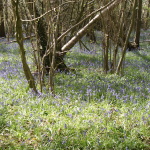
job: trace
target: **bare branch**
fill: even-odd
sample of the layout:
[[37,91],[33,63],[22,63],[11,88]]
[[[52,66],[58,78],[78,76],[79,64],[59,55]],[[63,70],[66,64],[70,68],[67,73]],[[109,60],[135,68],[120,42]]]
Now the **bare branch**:
[[100,15],[103,15],[107,12],[114,8],[118,4],[122,2],[122,0],[114,0],[116,1],[111,1],[108,6],[97,14],[93,19],[89,21],[89,23],[85,25],[82,29],[78,31],[74,37],[67,43],[62,47],[62,50],[65,54],[67,50],[68,52],[82,37],[87,33],[87,29],[88,31],[92,25],[102,16]]

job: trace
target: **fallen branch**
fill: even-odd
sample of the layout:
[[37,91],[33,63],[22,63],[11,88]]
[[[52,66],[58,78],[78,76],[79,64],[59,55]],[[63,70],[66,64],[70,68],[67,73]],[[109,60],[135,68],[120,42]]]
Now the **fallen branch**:
[[115,0],[114,2],[114,0],[108,3],[110,4],[104,9],[99,12],[94,18],[89,21],[90,22],[86,24],[83,28],[78,31],[74,37],[72,37],[72,39],[65,44],[62,48],[62,53],[63,51],[65,55],[65,52],[70,50],[87,32],[87,30],[89,30],[94,23],[98,20],[100,19],[98,18],[102,17],[100,16],[106,13],[114,8],[116,7],[114,6],[118,6],[116,5],[122,2],[122,0]]

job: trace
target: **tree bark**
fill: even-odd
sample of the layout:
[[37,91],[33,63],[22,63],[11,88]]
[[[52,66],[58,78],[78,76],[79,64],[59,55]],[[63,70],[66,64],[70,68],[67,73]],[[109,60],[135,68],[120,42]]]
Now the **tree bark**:
[[4,21],[2,19],[0,26],[0,37],[6,37],[4,24]]
[[16,39],[18,44],[20,48],[20,51],[22,63],[24,72],[25,75],[29,85],[29,88],[33,89],[33,90],[36,94],[38,93],[35,85],[34,79],[32,75],[29,67],[26,60],[25,51],[23,41],[23,34],[22,27],[22,23],[20,19],[19,10],[19,0],[11,0],[13,8],[14,15],[16,20]]
[[134,41],[137,48],[141,45],[139,45],[140,41],[140,34],[141,28],[141,24],[142,20],[141,22],[142,12],[142,0],[138,0],[137,4],[138,3],[137,19],[136,22],[136,33],[135,40]]
[[3,13],[3,4],[2,0],[0,0],[0,37],[6,37],[5,30],[4,20]]
[[[40,51],[41,59],[42,57],[44,68],[45,66],[46,73],[50,73],[49,72],[51,66],[53,55],[52,51],[51,53],[50,50],[51,48],[49,46],[47,34],[46,29],[46,24],[44,19],[42,18],[41,17],[38,21],[37,26],[37,33],[39,38],[40,44],[42,48]],[[55,55],[55,60],[54,69],[60,71],[67,71],[68,69],[68,68],[65,64],[64,59],[64,55]],[[59,54],[61,51],[61,41],[57,41],[56,48],[56,50]],[[38,6],[36,6],[35,8],[36,13],[36,17],[40,17],[40,12],[39,14]],[[58,28],[58,32],[56,34],[57,39],[60,35],[59,34],[59,24],[57,24]],[[48,53],[50,54],[47,54]]]
[[104,66],[104,71],[107,75],[108,69],[109,71],[108,58],[109,44],[109,35],[107,34],[104,35],[103,47],[103,51],[104,63],[103,68]]
[[131,20],[132,18],[131,22],[128,33],[127,34],[126,40],[124,44],[123,50],[122,51],[122,55],[120,59],[116,70],[116,74],[119,74],[123,61],[125,56],[127,47],[128,47],[128,43],[131,32],[134,24],[134,21],[136,9],[137,0],[134,1],[133,12],[132,16]]
[[[46,31],[46,26],[44,21],[43,18],[40,18],[37,23],[37,32],[39,40],[39,42],[41,46],[40,50],[40,54],[41,58],[43,58],[48,48],[47,49],[48,43],[48,39]],[[49,71],[50,62],[49,55],[45,56],[43,64],[45,68],[45,69]],[[35,6],[35,13],[36,17],[39,17],[40,15],[38,8],[38,6]]]
[[145,27],[145,29],[148,29],[150,24],[150,10],[149,12],[150,4],[150,0],[148,0],[148,7],[147,5],[148,8],[146,16]]
[[124,13],[126,12],[122,11],[120,24],[119,27],[117,38],[116,43],[116,45],[113,52],[113,60],[111,68],[112,66],[111,70],[112,68],[112,72],[115,72],[117,64],[117,56],[119,44],[120,40],[119,42],[120,38],[122,29],[124,21]]

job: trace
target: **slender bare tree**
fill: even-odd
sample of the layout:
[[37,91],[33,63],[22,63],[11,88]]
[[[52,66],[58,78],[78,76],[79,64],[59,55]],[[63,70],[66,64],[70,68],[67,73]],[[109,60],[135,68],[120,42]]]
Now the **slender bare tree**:
[[134,21],[136,13],[137,0],[134,0],[133,12],[132,13],[131,23],[127,34],[126,41],[125,40],[124,46],[122,51],[122,55],[120,59],[116,70],[116,74],[119,74],[120,72],[121,67],[123,63],[124,57],[125,59],[126,49],[127,51],[128,42],[130,35],[131,34],[134,23]]
[[20,48],[20,53],[23,67],[24,73],[28,82],[29,86],[29,88],[33,89],[33,90],[36,94],[38,93],[36,87],[33,76],[32,75],[26,60],[25,51],[23,41],[24,41],[22,27],[22,23],[20,18],[19,7],[19,0],[11,0],[13,8],[13,10],[16,22],[16,39],[18,44]]
[[138,0],[137,3],[137,13],[136,26],[136,34],[134,42],[135,42],[136,47],[139,47],[140,45],[139,46],[140,42],[140,35],[142,20],[141,21],[142,15],[142,0]]

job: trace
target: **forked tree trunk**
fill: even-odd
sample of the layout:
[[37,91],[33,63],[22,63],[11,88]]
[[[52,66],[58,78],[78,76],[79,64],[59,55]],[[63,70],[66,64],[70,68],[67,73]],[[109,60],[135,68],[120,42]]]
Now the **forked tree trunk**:
[[[48,52],[49,48],[48,45],[49,47],[48,39],[46,31],[46,24],[44,19],[42,18],[41,17],[38,21],[37,26],[37,32],[39,39],[42,50],[41,48],[40,53],[41,57],[43,60],[43,64],[46,70],[46,73],[49,73],[50,68],[52,61],[53,54],[50,51],[49,54],[45,54]],[[57,53],[55,57],[55,60],[54,69],[60,71],[68,71],[68,67],[66,65],[64,61],[64,56],[66,55],[62,55],[60,54],[61,52],[61,41],[59,41],[56,46],[56,49]],[[35,10],[36,12],[36,17],[39,17],[40,15],[39,11],[38,10],[37,5]],[[59,36],[59,35],[60,34],[56,35]]]

